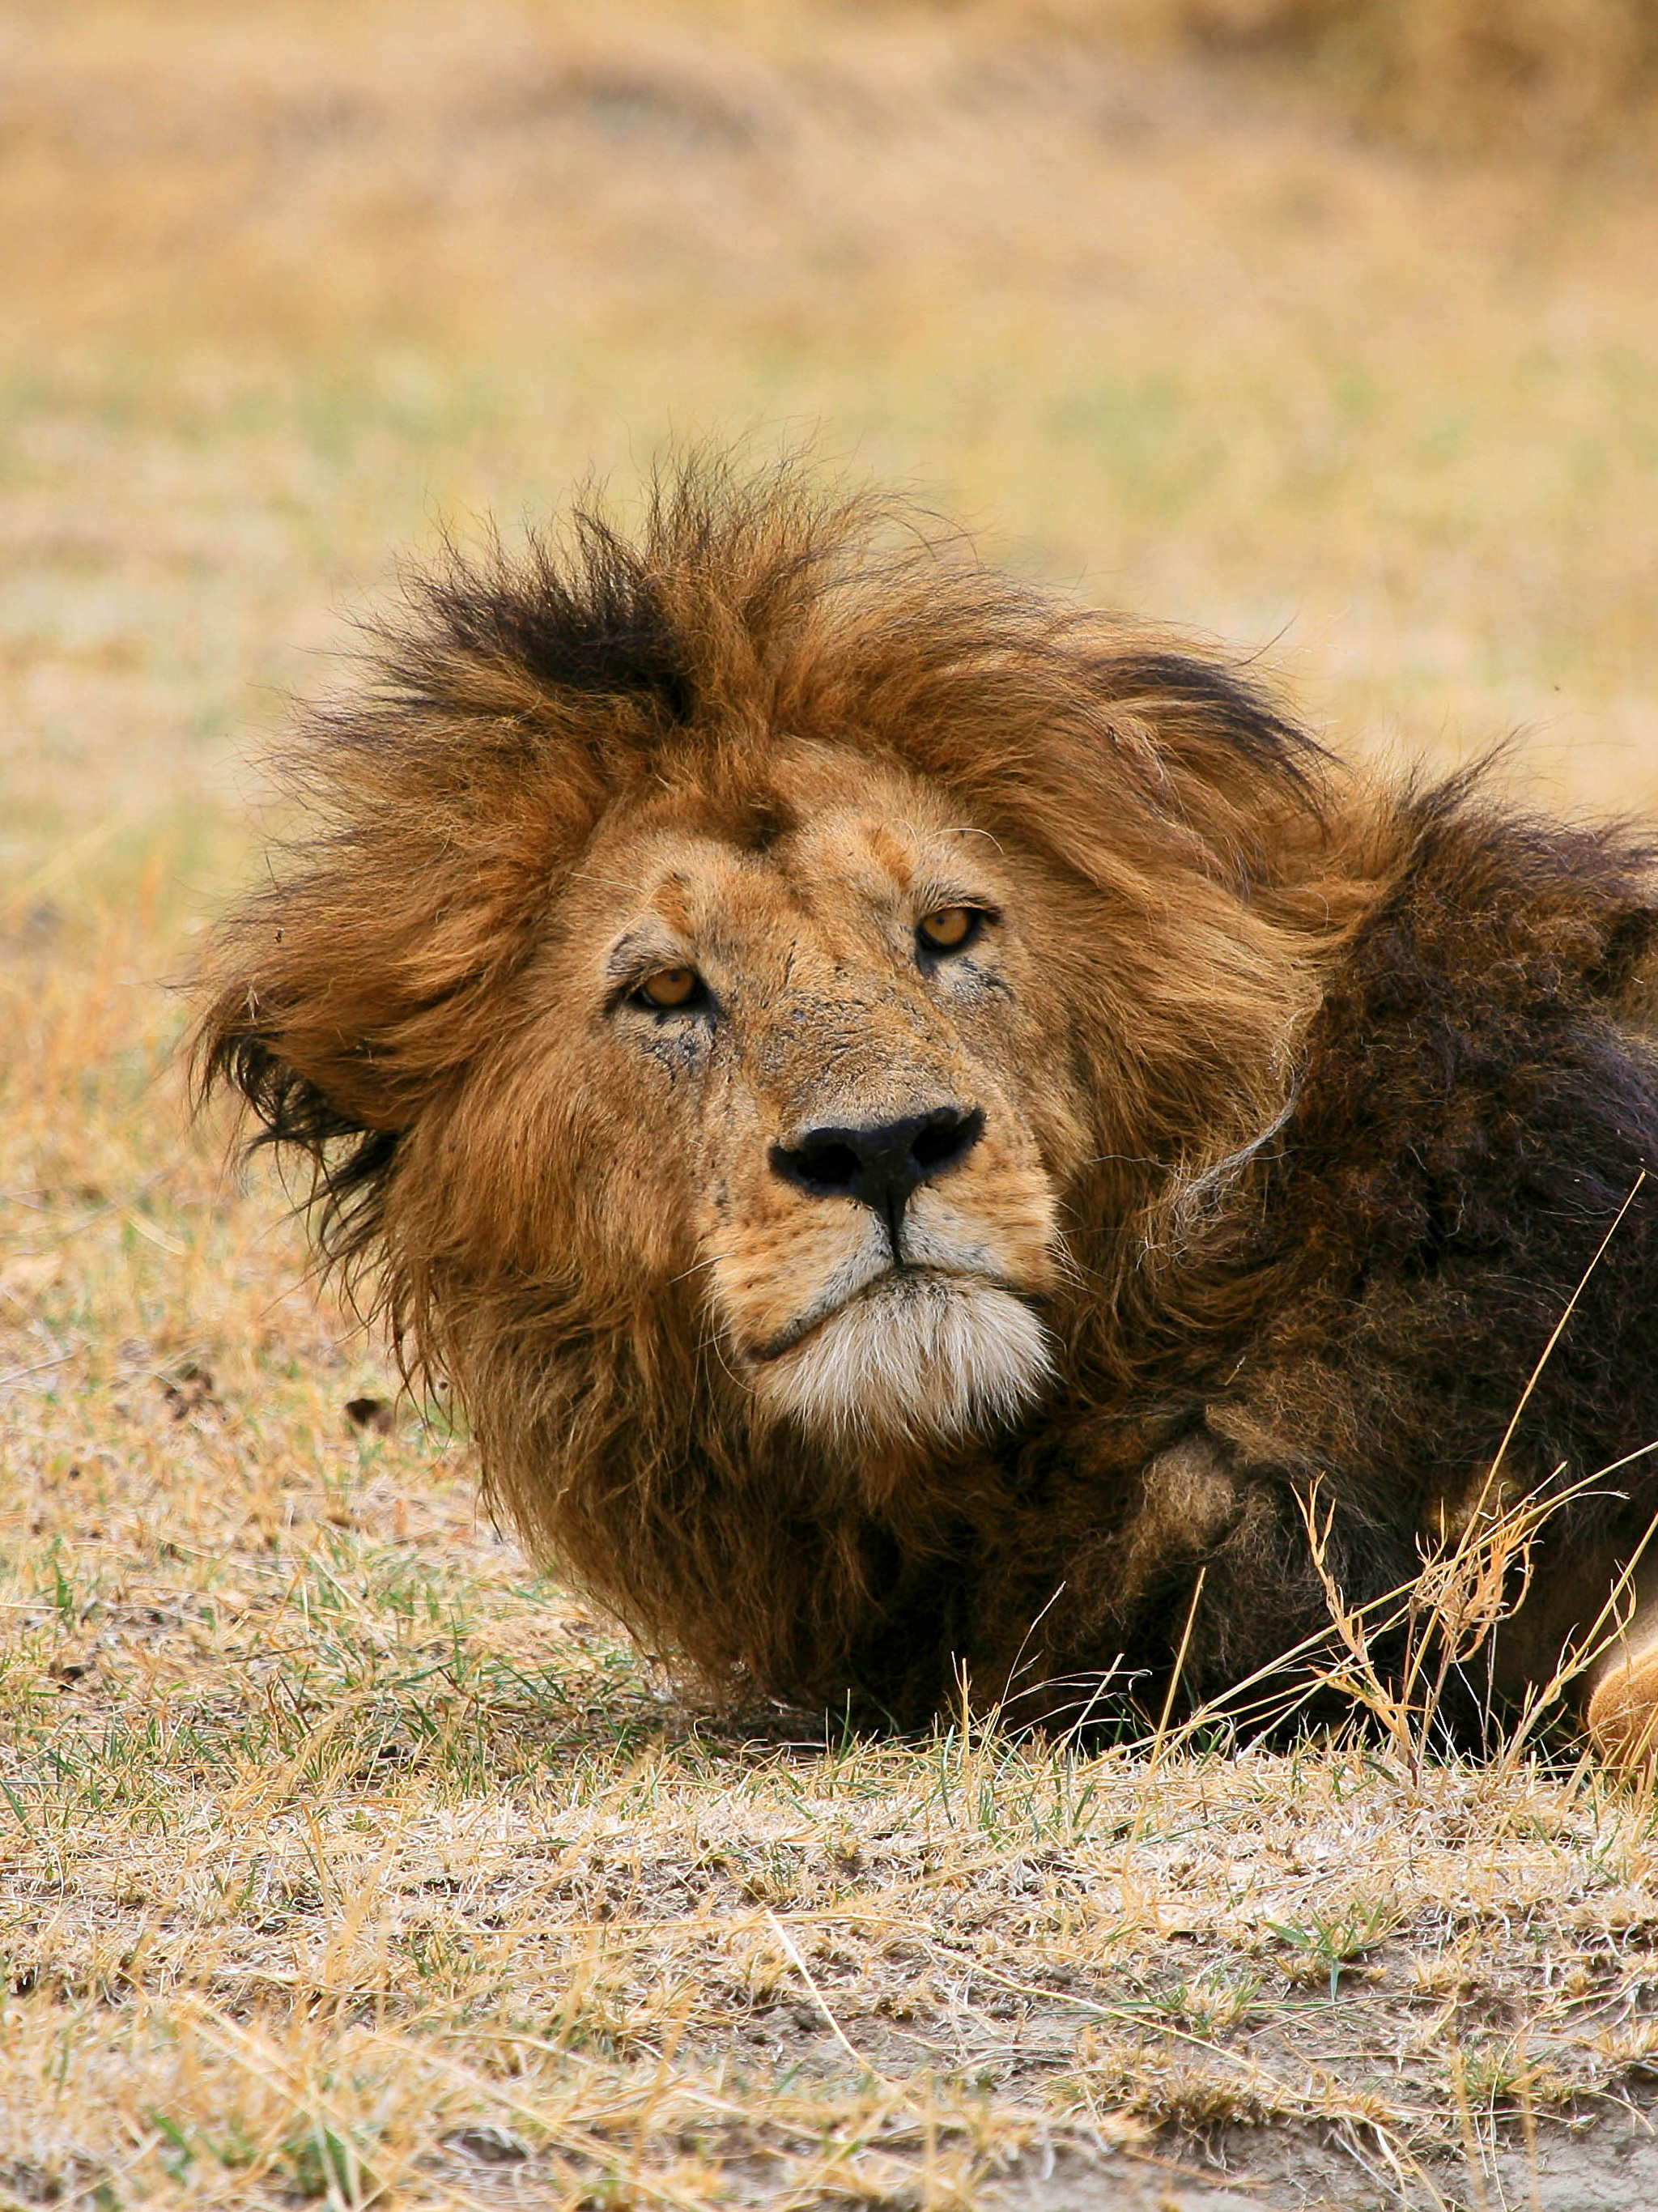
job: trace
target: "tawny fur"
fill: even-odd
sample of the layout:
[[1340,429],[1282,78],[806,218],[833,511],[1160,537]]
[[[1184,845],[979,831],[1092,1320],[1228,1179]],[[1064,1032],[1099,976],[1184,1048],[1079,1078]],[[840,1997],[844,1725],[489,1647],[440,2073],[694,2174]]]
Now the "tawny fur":
[[[872,501],[817,499],[789,471],[746,483],[704,462],[660,485],[631,541],[589,506],[556,543],[440,568],[384,632],[376,677],[310,723],[295,764],[305,827],[216,944],[201,1065],[246,1094],[270,1139],[309,1162],[320,1246],[386,1313],[408,1366],[449,1378],[475,1425],[491,1500],[653,1648],[688,1659],[720,1696],[756,1692],[914,1723],[956,1693],[1060,1721],[1114,1667],[1157,1698],[1181,1650],[1181,1694],[1203,1698],[1276,1661],[1327,1622],[1304,1508],[1332,1513],[1326,1564],[1354,1606],[1410,1580],[1426,1540],[1469,1512],[1545,1345],[1620,1208],[1636,1194],[1530,1395],[1503,1462],[1509,1484],[1561,1492],[1658,1438],[1658,1333],[1650,1297],[1658,1226],[1658,1067],[1648,1041],[1655,896],[1648,852],[1624,833],[1525,820],[1472,780],[1391,786],[1345,770],[1235,668],[1179,636],[1062,604],[982,569],[959,544]],[[1639,1458],[1560,1508],[1538,1569],[1550,1650],[1490,1665],[1511,1695],[1594,1615],[1658,1505],[1655,1460]],[[803,1132],[932,1113],[979,1115],[972,1149],[916,1191],[897,1230],[853,1198],[799,1188],[777,1167]],[[915,932],[926,912],[962,903],[984,918],[966,951],[933,960]],[[678,964],[704,978],[690,1012],[651,1012],[637,985]]]

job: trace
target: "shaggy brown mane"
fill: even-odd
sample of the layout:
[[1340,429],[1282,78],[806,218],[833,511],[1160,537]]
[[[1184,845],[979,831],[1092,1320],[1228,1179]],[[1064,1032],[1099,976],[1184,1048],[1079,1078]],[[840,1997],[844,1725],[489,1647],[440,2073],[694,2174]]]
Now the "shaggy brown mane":
[[[683,1654],[713,1682],[920,1718],[965,1664],[982,1692],[1053,1711],[1120,1656],[1156,1682],[1189,1615],[1187,1686],[1210,1691],[1290,1648],[1325,1617],[1302,1508],[1314,1486],[1337,1503],[1330,1560],[1357,1602],[1409,1576],[1424,1528],[1465,1511],[1550,1331],[1658,1139],[1644,975],[1655,921],[1647,854],[1628,838],[1518,820],[1469,780],[1434,789],[1370,787],[1340,768],[1234,665],[1166,631],[1071,606],[986,570],[958,536],[872,497],[823,498],[788,469],[751,481],[704,460],[659,482],[631,535],[590,499],[557,538],[442,563],[408,585],[356,691],[308,719],[289,769],[305,828],[216,943],[197,1066],[243,1094],[269,1142],[307,1166],[319,1247],[386,1316],[409,1369],[450,1376],[475,1422],[492,1497],[654,1646]],[[776,1295],[813,1241],[866,1216],[767,1173],[915,1097],[955,1152],[912,1206],[921,1225],[969,1201],[1019,1251],[1012,1305],[940,1306],[938,1326],[1024,1364],[1023,1412],[871,1441],[762,1413],[789,1361],[743,1349],[742,1300]],[[1509,1450],[1511,1468],[1560,1487],[1658,1437],[1649,1203],[1639,1200],[1596,1274]],[[754,958],[811,915],[803,960],[843,982],[786,1015],[793,957],[768,995],[720,981],[701,1026],[636,1009],[628,951],[642,928],[711,949],[758,898],[779,900]],[[831,888],[847,866],[899,886],[974,851],[1002,887],[975,896],[997,937],[950,969],[824,950],[869,909]],[[1617,1498],[1572,1508],[1555,1540],[1581,1583],[1651,1510],[1644,1472]],[[845,1004],[846,1041],[813,1057],[799,1039]],[[838,1066],[854,1101],[799,1138]],[[623,896],[649,867],[657,886],[629,935]]]

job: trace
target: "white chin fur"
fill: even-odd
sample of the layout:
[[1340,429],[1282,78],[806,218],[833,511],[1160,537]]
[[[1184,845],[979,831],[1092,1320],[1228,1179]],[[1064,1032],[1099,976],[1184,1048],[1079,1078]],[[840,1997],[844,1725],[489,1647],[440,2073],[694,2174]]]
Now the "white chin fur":
[[1030,1402],[1052,1370],[1047,1336],[1036,1317],[1017,1297],[991,1285],[920,1273],[898,1277],[833,1315],[756,1379],[759,1395],[772,1413],[791,1415],[809,1431],[842,1438],[951,1437],[1005,1425]]

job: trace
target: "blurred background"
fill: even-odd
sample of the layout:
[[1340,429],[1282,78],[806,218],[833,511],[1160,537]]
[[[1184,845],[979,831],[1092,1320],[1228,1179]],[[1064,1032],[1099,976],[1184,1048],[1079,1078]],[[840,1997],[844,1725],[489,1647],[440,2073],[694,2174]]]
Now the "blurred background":
[[900,481],[970,520],[993,556],[1089,596],[1195,625],[1268,656],[1319,723],[1362,743],[1459,755],[1517,727],[1550,797],[1620,805],[1658,797],[1653,614],[1658,573],[1658,0],[683,0],[666,5],[525,0],[12,2],[0,11],[0,524],[9,572],[0,626],[0,890],[8,929],[50,930],[149,878],[152,899],[187,904],[235,870],[250,780],[239,768],[348,635],[340,617],[438,529],[544,516],[591,465],[624,489],[665,437],[710,433],[814,444],[829,464]]
[[[894,480],[969,520],[990,556],[1062,587],[1213,632],[1264,659],[1338,742],[1448,760],[1518,731],[1517,772],[1554,805],[1623,808],[1658,802],[1658,0],[37,0],[0,5],[0,985],[36,1032],[56,988],[115,976],[97,1021],[57,1011],[79,1057],[155,1073],[183,1020],[155,985],[187,965],[189,936],[252,860],[258,756],[294,693],[325,685],[356,607],[440,532],[543,519],[590,468],[626,491],[664,440],[707,434],[814,446],[828,466]],[[40,1180],[27,1145],[9,1188]]]

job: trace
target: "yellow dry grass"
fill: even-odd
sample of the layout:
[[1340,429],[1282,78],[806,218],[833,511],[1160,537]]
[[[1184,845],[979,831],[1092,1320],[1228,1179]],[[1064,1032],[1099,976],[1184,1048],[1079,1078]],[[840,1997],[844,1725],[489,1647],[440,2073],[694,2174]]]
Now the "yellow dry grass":
[[1639,174],[1574,160],[1454,166],[1357,139],[1318,87],[1206,61],[1193,11],[743,6],[84,4],[3,11],[0,712],[0,2203],[1027,2204],[1204,2203],[1209,2149],[1265,2179],[1260,2202],[1619,2203],[1547,2193],[1594,2118],[1640,2096],[1657,2051],[1658,1844],[1650,1796],[1576,1768],[1568,1744],[1488,1771],[1420,1760],[1388,1736],[1272,1756],[1212,1735],[1079,1755],[953,1733],[895,1747],[700,1724],[633,1654],[477,1518],[466,1443],[417,1408],[354,1428],[346,1401],[392,1395],[383,1353],[307,1283],[301,1242],[265,1176],[225,1176],[222,1129],[189,1130],[172,1060],[192,931],[252,861],[257,748],[346,634],[337,614],[443,520],[537,513],[589,462],[623,472],[670,431],[798,437],[983,519],[993,548],[1029,570],[1262,647],[1344,741],[1458,757],[1523,726],[1517,770],[1558,805],[1642,807],[1658,800],[1652,613],[1658,576],[1658,209]]

